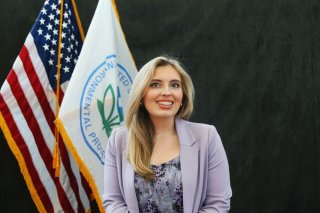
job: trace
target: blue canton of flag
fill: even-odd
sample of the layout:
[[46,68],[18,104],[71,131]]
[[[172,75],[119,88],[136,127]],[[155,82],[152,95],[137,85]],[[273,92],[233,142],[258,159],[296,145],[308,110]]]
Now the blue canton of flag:
[[[44,5],[31,31],[31,33],[37,42],[36,44],[38,51],[46,70],[51,87],[56,91],[57,69],[57,61],[59,37],[60,15],[61,11],[60,10],[61,0],[49,1],[47,0]],[[61,62],[61,70],[60,83],[62,84],[70,79],[82,47],[82,42],[80,33],[77,27],[77,22],[71,3],[64,3],[63,12],[63,16],[61,38],[61,56],[60,54]]]

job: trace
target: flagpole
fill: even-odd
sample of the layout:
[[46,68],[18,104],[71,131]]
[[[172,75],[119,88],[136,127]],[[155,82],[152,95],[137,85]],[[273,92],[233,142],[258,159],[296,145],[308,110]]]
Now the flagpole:
[[[60,96],[60,84],[61,64],[61,53],[62,31],[63,17],[64,9],[63,11],[64,4],[64,0],[61,0],[60,11],[60,17],[59,36],[58,44],[57,65],[57,72],[56,91],[56,113],[55,115],[57,120],[57,118],[59,113],[60,103],[59,104]],[[55,126],[55,142],[53,158],[53,167],[55,170],[55,176],[59,178],[60,172],[60,161],[59,142],[59,131],[56,125]]]
[[[120,27],[121,25],[120,18],[117,8],[115,1],[116,0],[112,0],[112,3],[113,9],[118,20]],[[126,47],[128,48],[130,55],[131,59],[134,63],[136,66],[135,61],[131,52],[128,46]],[[122,32],[124,39],[125,37],[125,35],[121,27],[121,32]]]
[[83,42],[85,38],[83,28],[80,20],[78,11],[76,5],[75,1],[73,0],[71,0],[73,8],[75,15],[75,17],[77,22],[81,37],[81,38]]

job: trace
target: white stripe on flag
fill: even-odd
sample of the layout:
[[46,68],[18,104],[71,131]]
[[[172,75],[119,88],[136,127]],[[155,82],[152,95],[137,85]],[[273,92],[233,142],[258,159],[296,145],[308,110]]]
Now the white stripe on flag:
[[22,61],[18,57],[15,64],[18,66],[22,66],[18,69],[14,69],[14,71],[17,75],[19,82],[19,83],[23,90],[29,104],[32,108],[32,110],[39,125],[42,133],[45,137],[45,141],[48,148],[50,149],[51,153],[53,153],[53,149],[55,142],[55,138],[49,126],[45,116],[40,106],[42,105],[38,102],[38,100],[36,94],[34,91],[32,86],[23,68],[23,66]]
[[34,42],[33,36],[29,33],[26,40],[25,45],[29,52],[29,56],[32,63],[35,69],[35,71],[41,82],[42,86],[46,92],[45,94],[50,105],[52,111],[55,113],[56,108],[55,110],[56,101],[55,103],[56,98],[55,91],[53,91],[49,83],[47,74],[36,48]]

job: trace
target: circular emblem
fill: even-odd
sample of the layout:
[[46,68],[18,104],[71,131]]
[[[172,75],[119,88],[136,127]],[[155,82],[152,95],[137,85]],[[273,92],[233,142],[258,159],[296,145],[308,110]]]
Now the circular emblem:
[[113,129],[123,124],[124,118],[124,113],[129,94],[132,84],[132,78],[124,67],[118,63],[116,55],[111,55],[106,57],[105,61],[92,71],[86,82],[81,96],[80,105],[80,123],[81,133],[86,144],[102,164],[104,164],[105,152],[105,147],[108,139]]

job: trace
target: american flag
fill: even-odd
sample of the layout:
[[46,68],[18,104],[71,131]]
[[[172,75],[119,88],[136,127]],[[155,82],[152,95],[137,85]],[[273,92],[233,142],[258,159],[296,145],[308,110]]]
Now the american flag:
[[[60,135],[55,137],[55,121],[58,107],[62,101],[63,95],[70,79],[83,43],[83,35],[81,26],[73,0],[46,0],[14,64],[1,88],[0,97],[0,120],[2,129],[10,147],[18,161],[20,167],[34,202],[40,212],[87,212],[90,207],[88,196],[91,192],[75,163],[67,151]],[[54,147],[57,141],[61,157],[60,176],[56,178],[53,166],[53,157]],[[55,91],[58,86],[59,92]]]

